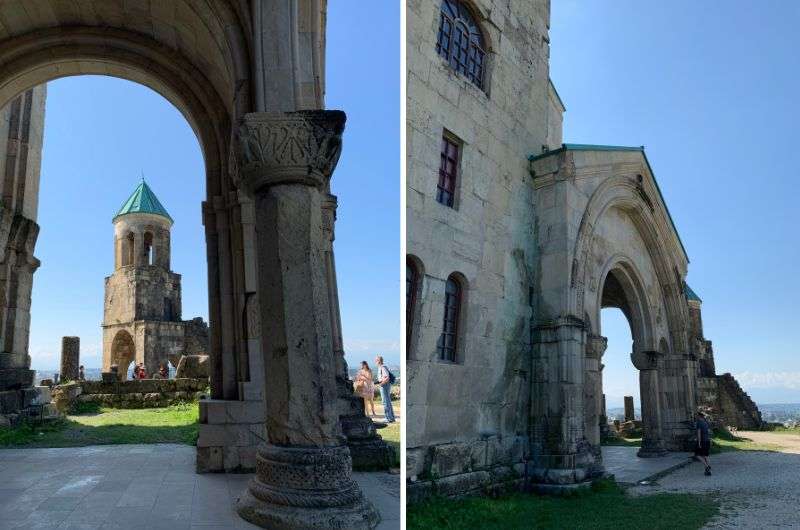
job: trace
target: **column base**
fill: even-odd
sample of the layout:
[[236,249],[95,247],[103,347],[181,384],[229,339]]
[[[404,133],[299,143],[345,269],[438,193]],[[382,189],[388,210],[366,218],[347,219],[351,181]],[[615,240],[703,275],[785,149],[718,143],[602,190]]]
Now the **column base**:
[[643,440],[642,445],[640,449],[637,453],[637,456],[641,458],[654,458],[666,456],[668,452],[664,446],[663,442],[647,443]]
[[266,528],[294,530],[317,528],[367,530],[374,528],[380,521],[380,516],[351,476],[352,464],[347,446],[314,448],[282,447],[267,444],[260,447],[257,456],[257,474],[250,483],[247,490],[236,502],[237,511],[242,518],[256,525]]

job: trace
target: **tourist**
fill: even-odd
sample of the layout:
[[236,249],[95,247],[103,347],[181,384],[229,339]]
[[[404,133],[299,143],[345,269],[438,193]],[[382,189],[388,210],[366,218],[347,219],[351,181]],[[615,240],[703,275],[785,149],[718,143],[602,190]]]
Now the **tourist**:
[[132,374],[133,379],[135,380],[139,379],[139,369],[140,369],[138,364],[134,364],[134,366]]
[[85,381],[85,377],[84,366],[80,364],[79,368],[78,381]]
[[169,372],[167,367],[166,364],[161,364],[158,374],[159,375],[161,379],[169,379]]
[[138,375],[138,379],[146,379],[147,375],[146,370],[143,363],[140,363],[139,366]]
[[709,455],[711,442],[710,437],[710,427],[703,413],[698,411],[697,414],[696,428],[697,434],[697,446],[695,450],[695,455],[703,461],[705,465],[705,475],[711,475],[711,467],[709,461]]
[[375,386],[372,373],[366,361],[361,361],[361,367],[355,378],[354,384],[354,388],[356,392],[364,401],[365,414],[369,415],[370,417],[375,416],[374,403],[374,398]]
[[382,356],[377,356],[375,361],[379,369],[379,379],[378,384],[380,388],[382,402],[387,423],[395,423],[395,418],[391,401],[391,386],[395,379],[393,375],[384,364]]

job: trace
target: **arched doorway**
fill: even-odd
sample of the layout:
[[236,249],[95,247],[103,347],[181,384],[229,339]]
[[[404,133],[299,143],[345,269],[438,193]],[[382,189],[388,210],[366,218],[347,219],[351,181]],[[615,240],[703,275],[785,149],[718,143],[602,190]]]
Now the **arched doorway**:
[[695,404],[696,362],[688,346],[688,307],[683,288],[689,261],[642,148],[565,144],[559,149],[531,158],[537,229],[535,233],[542,263],[535,289],[533,333],[533,355],[531,431],[534,481],[550,484],[579,482],[603,472],[599,427],[602,405],[602,357],[607,345],[599,324],[603,307],[619,307],[631,327],[631,361],[638,371],[644,435],[640,456],[658,456],[666,450],[685,450],[692,436],[689,420]]
[[120,330],[115,335],[112,342],[111,351],[112,364],[117,364],[119,374],[122,379],[126,379],[129,367],[135,360],[135,345],[132,336],[125,330]]

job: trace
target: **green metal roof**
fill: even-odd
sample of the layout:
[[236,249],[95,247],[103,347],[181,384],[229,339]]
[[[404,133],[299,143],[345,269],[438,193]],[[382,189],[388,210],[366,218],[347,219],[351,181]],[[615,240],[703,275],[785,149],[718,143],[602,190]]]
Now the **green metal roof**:
[[143,179],[114,217],[115,219],[123,215],[135,213],[145,213],[163,216],[171,221],[174,221],[167,212],[154,193]]
[[688,300],[693,301],[701,302],[702,304],[702,301],[696,293],[690,288],[688,284],[684,282],[684,291]]
[[641,152],[648,169],[653,178],[654,183],[662,203],[664,205],[669,221],[672,226],[682,250],[688,262],[690,261],[684,245],[681,238],[662,193],[660,187],[647,157],[644,146],[620,146],[606,145],[584,144],[571,144],[563,143],[561,147],[538,155],[528,155],[528,161],[530,162],[568,150],[579,151],[636,151]]

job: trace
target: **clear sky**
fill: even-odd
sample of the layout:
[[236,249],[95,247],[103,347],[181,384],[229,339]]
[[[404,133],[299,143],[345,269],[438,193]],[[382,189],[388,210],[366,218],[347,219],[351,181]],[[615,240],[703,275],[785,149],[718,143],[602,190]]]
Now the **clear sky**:
[[[552,1],[551,42],[551,76],[566,106],[564,137],[567,142],[644,146],[690,259],[688,282],[702,299],[705,337],[713,341],[717,372],[732,372],[757,403],[800,402],[800,359],[796,334],[800,324],[797,270],[800,254],[798,216],[800,152],[796,145],[800,109],[800,34],[797,30],[800,14],[800,3],[733,1],[722,3],[681,0],[667,2],[556,0]],[[609,348],[604,358],[606,387],[638,396],[638,377],[628,359],[631,335],[623,316],[603,313],[603,332],[609,339]]]
[[[48,87],[39,215],[41,230],[35,254],[43,263],[34,276],[30,348],[33,369],[57,369],[62,335],[78,335],[81,339],[81,360],[88,368],[101,365],[104,278],[113,271],[113,216],[136,186],[142,173],[175,222],[172,232],[172,269],[182,275],[183,319],[208,315],[205,246],[200,207],[205,195],[202,154],[195,136],[182,115],[166,100],[146,87],[115,78],[83,76],[55,80]],[[396,2],[376,2],[368,11],[342,1],[329,3],[327,43],[327,107],[345,110],[348,116],[343,153],[332,182],[333,192],[340,197],[335,246],[345,344],[350,365],[382,353],[390,364],[399,364],[399,7]]]

